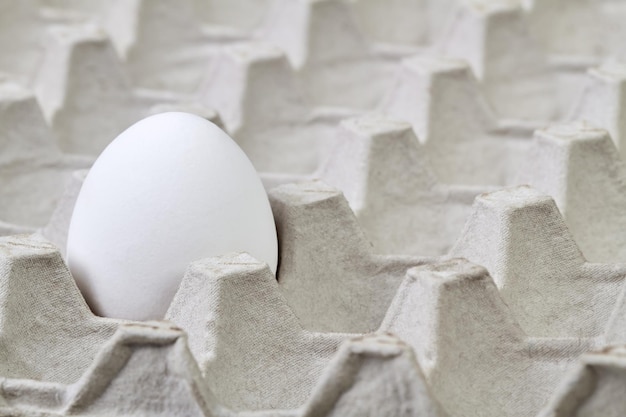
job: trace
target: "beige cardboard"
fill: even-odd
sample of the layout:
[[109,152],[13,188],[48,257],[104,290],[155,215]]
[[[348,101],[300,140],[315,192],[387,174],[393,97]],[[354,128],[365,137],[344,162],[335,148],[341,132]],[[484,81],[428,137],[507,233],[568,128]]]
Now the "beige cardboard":
[[[0,415],[64,416],[455,417],[623,417],[624,355],[626,308],[624,221],[624,69],[620,61],[624,1],[593,2],[550,0],[502,0],[288,0],[271,4],[265,0],[141,0],[125,1],[23,0],[0,5],[0,72],[0,135],[0,235],[0,268]],[[251,158],[269,191],[281,247],[278,280],[261,263],[241,252],[191,263],[164,321],[139,323],[99,318],[92,315],[61,258],[74,201],[93,158],[125,127],[146,115],[169,110],[190,111],[222,125]]]

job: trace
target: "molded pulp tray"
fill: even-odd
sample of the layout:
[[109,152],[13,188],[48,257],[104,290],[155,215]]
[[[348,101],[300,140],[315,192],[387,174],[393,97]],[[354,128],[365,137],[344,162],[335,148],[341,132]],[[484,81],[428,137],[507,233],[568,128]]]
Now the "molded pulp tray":
[[[0,5],[0,238],[0,415],[50,416],[503,417],[620,417],[626,414],[626,143],[626,1],[616,0],[111,0],[7,0]],[[194,112],[220,125],[239,143],[261,174],[270,197],[281,247],[278,280],[265,265],[243,253],[198,260],[190,264],[163,322],[131,322],[93,316],[63,261],[69,219],[84,177],[95,158],[118,133],[143,116],[170,110]]]

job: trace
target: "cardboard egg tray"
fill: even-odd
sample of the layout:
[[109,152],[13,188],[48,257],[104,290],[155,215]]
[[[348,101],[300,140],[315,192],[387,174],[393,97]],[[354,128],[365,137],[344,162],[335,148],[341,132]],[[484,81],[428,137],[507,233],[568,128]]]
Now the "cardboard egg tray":
[[[148,0],[14,0],[0,4],[0,240],[0,415],[40,416],[489,417],[620,417],[626,415],[626,174],[626,80],[626,1],[538,0]],[[68,225],[81,184],[95,158],[116,135],[143,116],[170,110],[186,110],[218,123],[238,142],[259,170],[270,197],[280,243],[278,280],[262,263],[243,253],[198,260],[190,265],[163,322],[131,322],[93,316],[63,261]]]

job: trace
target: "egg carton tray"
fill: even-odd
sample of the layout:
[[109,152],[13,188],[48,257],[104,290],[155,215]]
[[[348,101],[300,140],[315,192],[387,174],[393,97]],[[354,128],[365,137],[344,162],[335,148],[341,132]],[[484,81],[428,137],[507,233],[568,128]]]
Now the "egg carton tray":
[[[626,1],[504,0],[153,0],[115,1],[30,0],[3,2],[0,18],[0,209],[0,267],[1,415],[362,416],[555,416],[625,416],[626,270],[624,137],[626,130],[626,54],[623,41]],[[194,112],[222,126],[249,155],[269,191],[280,243],[278,281],[265,265],[242,253],[195,261],[190,265],[163,322],[139,323],[95,317],[89,310],[63,261],[69,219],[87,169],[101,150],[126,127],[143,116],[169,110]]]

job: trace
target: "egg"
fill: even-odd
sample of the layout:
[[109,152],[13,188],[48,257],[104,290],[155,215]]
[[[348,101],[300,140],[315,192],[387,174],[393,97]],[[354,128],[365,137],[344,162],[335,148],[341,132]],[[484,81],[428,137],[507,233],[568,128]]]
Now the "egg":
[[216,125],[200,117],[185,113],[171,112],[152,116],[138,122],[119,135],[99,156],[86,178],[79,194],[70,224],[67,246],[68,266],[87,302],[95,314],[107,317],[135,320],[162,319],[177,290],[188,265],[195,260],[235,252],[246,252],[268,265],[275,274],[277,265],[278,247],[275,224],[268,198],[260,179],[251,162],[234,141]]

